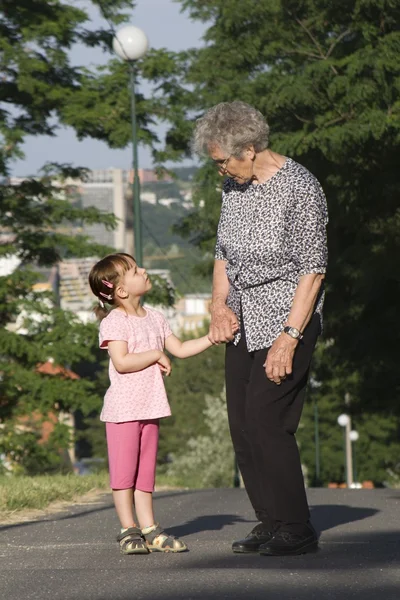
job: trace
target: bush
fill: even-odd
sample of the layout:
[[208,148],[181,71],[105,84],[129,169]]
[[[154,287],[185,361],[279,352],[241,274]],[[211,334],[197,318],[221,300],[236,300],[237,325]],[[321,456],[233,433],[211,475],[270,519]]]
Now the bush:
[[225,392],[218,397],[206,396],[205,401],[206,409],[203,411],[207,433],[188,440],[185,451],[180,455],[172,456],[172,462],[167,469],[167,475],[189,487],[232,487],[234,464],[234,455],[230,436],[226,410]]

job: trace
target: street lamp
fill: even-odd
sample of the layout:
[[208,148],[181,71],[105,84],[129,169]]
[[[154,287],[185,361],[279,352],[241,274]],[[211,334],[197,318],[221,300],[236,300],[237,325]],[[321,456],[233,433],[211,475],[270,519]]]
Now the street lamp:
[[345,466],[346,484],[348,488],[352,487],[353,481],[352,454],[351,442],[350,438],[351,424],[351,419],[349,415],[345,414],[341,414],[338,418],[337,421],[340,426],[343,427],[344,433],[344,440],[345,462]]
[[132,139],[133,155],[133,182],[132,186],[133,198],[133,220],[134,238],[135,258],[138,265],[143,267],[142,242],[141,219],[140,184],[138,168],[137,127],[135,96],[135,61],[143,57],[147,51],[149,45],[148,40],[144,32],[140,29],[131,25],[123,27],[117,31],[113,39],[113,48],[116,54],[129,64],[130,74],[131,114]]
[[[353,472],[354,482],[353,487],[361,487],[361,485],[357,483],[356,464],[356,451],[355,446],[356,445],[352,444],[353,467]],[[354,442],[358,441],[359,437],[359,433],[355,430],[351,430],[349,434],[350,441],[354,443]]]

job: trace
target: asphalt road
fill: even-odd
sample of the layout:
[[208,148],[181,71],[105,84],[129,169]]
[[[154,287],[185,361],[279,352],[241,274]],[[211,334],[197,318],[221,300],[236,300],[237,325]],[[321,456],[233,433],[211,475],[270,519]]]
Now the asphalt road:
[[105,495],[95,504],[73,507],[68,512],[50,516],[43,520],[0,527],[0,600],[188,600],[215,599],[246,600],[400,600],[400,490],[340,490],[314,489],[308,490],[314,524],[321,533],[321,550],[316,554],[286,558],[251,555],[234,555],[231,551],[232,541],[245,535],[254,525],[253,516],[244,490],[230,489],[162,492],[156,494],[156,508],[158,520],[170,532],[185,539],[191,551],[183,554],[167,554],[155,553],[143,556],[121,556],[115,538],[119,530],[109,494]]

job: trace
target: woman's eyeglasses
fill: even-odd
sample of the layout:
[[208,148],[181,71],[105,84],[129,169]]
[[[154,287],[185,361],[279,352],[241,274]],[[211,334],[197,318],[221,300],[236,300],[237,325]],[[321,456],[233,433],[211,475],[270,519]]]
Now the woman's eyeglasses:
[[219,159],[211,161],[213,162],[213,163],[217,168],[219,172],[225,173],[227,169],[227,164],[231,157],[231,155],[224,159]]

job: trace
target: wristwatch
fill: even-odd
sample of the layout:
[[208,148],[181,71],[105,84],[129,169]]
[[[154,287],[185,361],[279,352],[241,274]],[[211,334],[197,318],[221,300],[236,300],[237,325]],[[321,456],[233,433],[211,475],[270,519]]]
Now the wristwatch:
[[302,333],[297,329],[293,327],[289,326],[285,326],[283,330],[284,332],[293,338],[299,340],[301,340],[303,337]]

